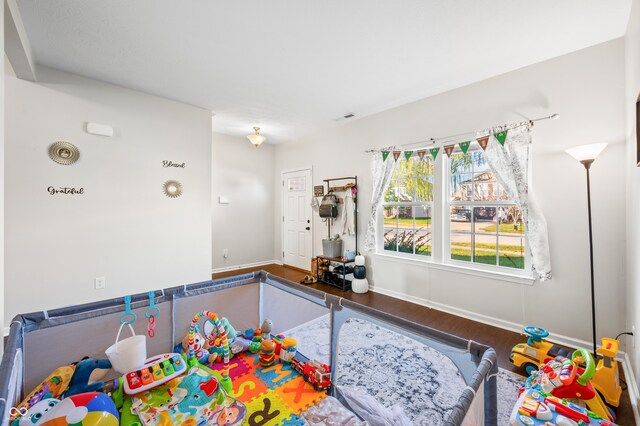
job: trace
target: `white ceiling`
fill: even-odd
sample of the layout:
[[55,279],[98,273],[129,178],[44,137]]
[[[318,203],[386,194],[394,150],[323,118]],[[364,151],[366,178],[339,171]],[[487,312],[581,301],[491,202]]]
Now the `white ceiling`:
[[20,10],[37,63],[192,104],[215,112],[214,131],[241,136],[250,133],[253,125],[261,126],[270,143],[288,142],[323,128],[340,124],[335,119],[351,111],[361,117],[625,35],[631,0],[456,0],[348,0],[253,0],[231,1],[205,0],[118,0],[98,1],[76,0],[20,0]]

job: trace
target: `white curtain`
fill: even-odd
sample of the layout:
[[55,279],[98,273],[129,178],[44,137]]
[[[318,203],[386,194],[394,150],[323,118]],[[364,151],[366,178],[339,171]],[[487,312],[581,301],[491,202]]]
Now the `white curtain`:
[[[530,125],[509,129],[506,140],[503,147],[494,137],[489,143],[485,151],[487,161],[496,176],[497,180],[512,198],[522,212],[525,230],[531,254],[532,266],[540,281],[550,280],[552,276],[548,238],[547,223],[528,184],[528,168],[530,151],[531,135]],[[494,134],[504,130],[503,128],[493,128],[490,132]],[[479,133],[479,136],[487,135],[487,131]]]
[[373,183],[372,194],[371,212],[366,233],[364,247],[365,251],[374,251],[376,247],[377,213],[384,199],[384,195],[388,187],[395,168],[395,163],[392,152],[395,148],[389,147],[381,150],[390,152],[385,162],[380,152],[373,153],[372,170]]

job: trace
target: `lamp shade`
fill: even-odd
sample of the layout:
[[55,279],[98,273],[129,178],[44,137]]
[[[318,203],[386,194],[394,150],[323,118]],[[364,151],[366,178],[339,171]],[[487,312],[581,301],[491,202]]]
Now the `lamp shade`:
[[595,160],[608,144],[606,143],[595,143],[597,144],[582,145],[564,150],[575,159],[580,162],[587,160]]
[[248,135],[247,137],[253,145],[257,147],[261,145],[266,139],[266,137],[262,135],[259,134],[259,127],[254,127],[254,129],[255,133],[253,134]]

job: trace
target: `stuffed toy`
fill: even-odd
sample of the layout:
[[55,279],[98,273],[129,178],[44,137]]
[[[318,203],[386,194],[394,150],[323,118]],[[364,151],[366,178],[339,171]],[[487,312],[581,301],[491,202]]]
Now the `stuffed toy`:
[[65,397],[87,392],[99,392],[103,388],[104,384],[101,380],[112,367],[111,362],[107,359],[85,358],[76,365],[74,373],[69,384],[69,388],[65,393]]

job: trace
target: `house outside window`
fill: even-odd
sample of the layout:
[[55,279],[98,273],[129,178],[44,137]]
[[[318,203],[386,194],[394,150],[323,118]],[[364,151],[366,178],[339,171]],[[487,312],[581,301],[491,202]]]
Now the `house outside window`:
[[525,269],[526,241],[521,213],[507,192],[501,187],[486,161],[484,151],[475,143],[466,154],[459,151],[453,153],[447,160],[448,179],[449,189],[447,198],[450,211],[448,241],[449,260],[465,262],[516,269]]

